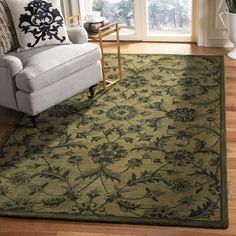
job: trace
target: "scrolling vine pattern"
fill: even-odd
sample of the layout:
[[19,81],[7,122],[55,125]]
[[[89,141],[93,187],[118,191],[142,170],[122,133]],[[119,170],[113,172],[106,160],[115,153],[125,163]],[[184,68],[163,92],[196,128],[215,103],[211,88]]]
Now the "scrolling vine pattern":
[[[158,224],[159,220],[179,222],[208,221],[216,222],[221,220],[222,194],[222,161],[225,157],[221,147],[223,141],[222,130],[223,123],[221,115],[221,87],[222,81],[221,58],[202,56],[125,55],[123,59],[124,80],[106,92],[99,91],[91,105],[87,100],[87,93],[81,94],[48,110],[39,117],[39,130],[31,129],[28,119],[23,119],[16,127],[13,133],[2,149],[2,157],[0,161],[0,211],[6,214],[13,210],[20,214],[30,214],[42,216],[49,213],[52,215],[63,214],[65,218],[71,216],[84,217],[93,216],[97,220],[103,218],[110,222],[118,218],[121,223],[124,216],[132,221],[136,219],[145,219]],[[114,78],[116,57],[109,54],[107,61],[107,72],[110,79]]]

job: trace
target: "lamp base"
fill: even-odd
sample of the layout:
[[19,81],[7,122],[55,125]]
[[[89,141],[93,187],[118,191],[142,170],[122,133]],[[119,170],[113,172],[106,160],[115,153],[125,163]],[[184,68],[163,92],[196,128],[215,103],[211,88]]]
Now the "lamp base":
[[234,59],[235,61],[236,57],[236,48],[235,48],[226,55],[231,59]]

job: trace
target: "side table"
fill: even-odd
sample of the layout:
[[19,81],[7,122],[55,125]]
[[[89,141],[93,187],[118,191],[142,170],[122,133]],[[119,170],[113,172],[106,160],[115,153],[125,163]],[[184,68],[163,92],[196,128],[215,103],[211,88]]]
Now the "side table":
[[[107,88],[116,83],[122,79],[122,73],[121,60],[120,45],[119,32],[120,28],[118,23],[116,21],[115,23],[111,23],[100,28],[98,34],[92,35],[94,34],[88,34],[88,38],[92,40],[97,41],[101,44],[100,45],[102,56],[101,60],[102,64],[103,78],[103,82],[104,88]],[[112,33],[116,33],[116,43],[117,47],[118,65],[118,70],[119,72],[118,79],[114,80],[108,80],[106,79],[105,66],[104,57],[103,38],[105,37],[112,34]]]

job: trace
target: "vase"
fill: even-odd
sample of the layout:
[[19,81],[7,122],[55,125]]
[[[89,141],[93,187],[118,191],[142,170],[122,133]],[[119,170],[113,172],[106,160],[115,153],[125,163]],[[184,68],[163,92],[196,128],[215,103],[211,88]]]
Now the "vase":
[[[219,15],[222,22],[225,28],[227,29],[230,41],[234,44],[234,49],[227,54],[229,58],[234,59],[236,59],[236,15],[235,13],[231,13],[227,11],[220,13]],[[225,15],[226,15],[226,20],[225,22],[225,17],[222,16]]]

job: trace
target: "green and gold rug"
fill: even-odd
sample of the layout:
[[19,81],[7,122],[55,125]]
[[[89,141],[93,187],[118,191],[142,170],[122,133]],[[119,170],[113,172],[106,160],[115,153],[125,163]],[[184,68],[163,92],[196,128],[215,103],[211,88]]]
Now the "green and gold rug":
[[[123,55],[123,81],[106,91],[99,89],[93,102],[88,101],[87,91],[50,109],[39,116],[39,129],[31,128],[31,121],[25,117],[18,123],[0,150],[0,215],[5,216],[74,220],[98,222],[106,222],[203,227],[226,228],[228,224],[227,213],[226,169],[226,156],[223,58],[216,56],[147,55]],[[106,56],[109,78],[113,78],[116,71],[116,57],[112,54]]]

